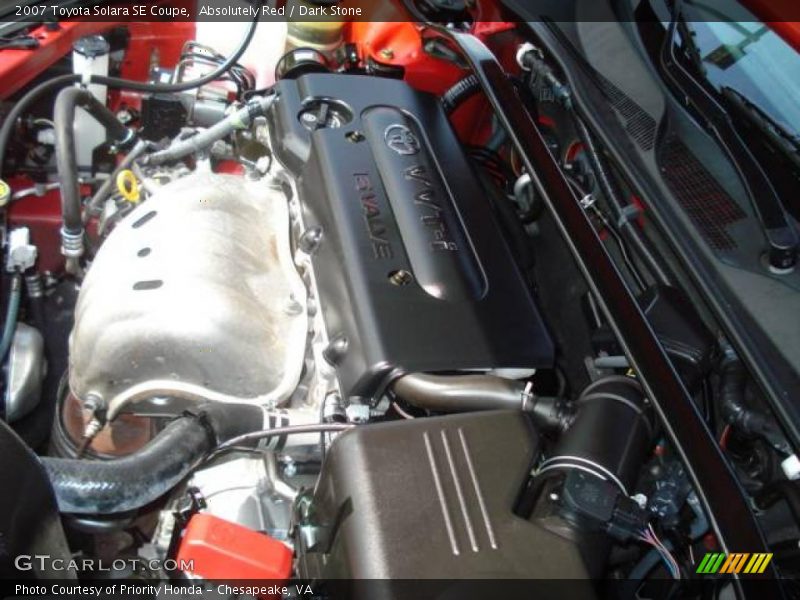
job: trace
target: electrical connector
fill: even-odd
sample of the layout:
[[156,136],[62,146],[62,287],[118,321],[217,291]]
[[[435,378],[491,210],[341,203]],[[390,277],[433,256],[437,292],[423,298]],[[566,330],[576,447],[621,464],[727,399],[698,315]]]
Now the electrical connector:
[[8,241],[8,251],[6,265],[7,272],[24,272],[34,266],[37,256],[37,247],[30,243],[30,235],[27,227],[20,227],[14,229],[9,232]]
[[561,510],[562,515],[569,520],[579,522],[584,526],[596,530],[604,531],[619,541],[625,541],[639,536],[642,530],[647,528],[649,515],[645,507],[642,507],[638,500],[624,495],[616,485],[593,474],[575,470],[566,474],[560,496]]

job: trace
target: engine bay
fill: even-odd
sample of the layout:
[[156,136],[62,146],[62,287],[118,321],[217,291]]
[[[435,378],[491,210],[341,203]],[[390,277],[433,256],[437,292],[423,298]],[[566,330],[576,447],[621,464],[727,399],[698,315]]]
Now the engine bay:
[[[221,580],[308,581],[318,590],[342,580],[570,579],[616,583],[575,589],[586,596],[630,598],[666,581],[674,597],[704,597],[703,556],[738,552],[766,557],[752,570],[793,577],[796,539],[796,454],[736,351],[676,264],[638,197],[570,99],[568,79],[534,36],[491,2],[481,2],[483,21],[465,7],[420,15],[403,8],[394,22],[226,22],[225,34],[200,26],[169,32],[169,23],[94,24],[89,35],[65,26],[72,48],[17,91],[3,112],[0,151],[3,185],[3,432],[18,439],[21,458],[7,472],[34,471],[44,484],[36,494],[62,535],[61,555],[73,559],[126,562],[118,577],[185,584]],[[743,593],[739,576],[714,579],[715,593]],[[715,502],[733,489],[728,510]],[[241,41],[221,40],[236,28]]]

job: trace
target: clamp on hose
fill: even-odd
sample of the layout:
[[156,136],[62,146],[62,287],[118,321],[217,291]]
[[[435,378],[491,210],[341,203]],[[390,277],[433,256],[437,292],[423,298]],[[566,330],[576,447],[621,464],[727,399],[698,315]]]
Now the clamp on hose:
[[533,383],[529,381],[526,384],[521,394],[521,410],[524,412],[528,411],[532,406],[534,399],[533,387]]
[[84,232],[81,227],[80,231],[74,232],[70,231],[63,227],[60,229],[61,243],[61,251],[62,255],[68,258],[78,258],[84,254],[84,247],[83,240]]

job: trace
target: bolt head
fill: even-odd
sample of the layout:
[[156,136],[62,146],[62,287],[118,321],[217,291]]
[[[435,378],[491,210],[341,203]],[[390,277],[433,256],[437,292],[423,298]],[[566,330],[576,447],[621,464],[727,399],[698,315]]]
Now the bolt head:
[[401,269],[391,272],[388,277],[390,282],[394,285],[400,287],[408,285],[413,282],[413,276],[410,272]]
[[298,246],[301,251],[307,254],[311,254],[314,253],[322,241],[323,235],[323,230],[319,227],[313,227],[308,229],[302,233],[298,242]]

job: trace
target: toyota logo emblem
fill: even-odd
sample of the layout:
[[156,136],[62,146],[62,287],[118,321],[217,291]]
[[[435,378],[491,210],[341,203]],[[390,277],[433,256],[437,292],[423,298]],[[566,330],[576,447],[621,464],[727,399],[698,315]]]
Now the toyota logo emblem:
[[391,149],[401,155],[411,155],[416,154],[420,151],[421,147],[419,140],[415,134],[406,126],[399,124],[393,124],[386,128],[384,136],[386,143]]

